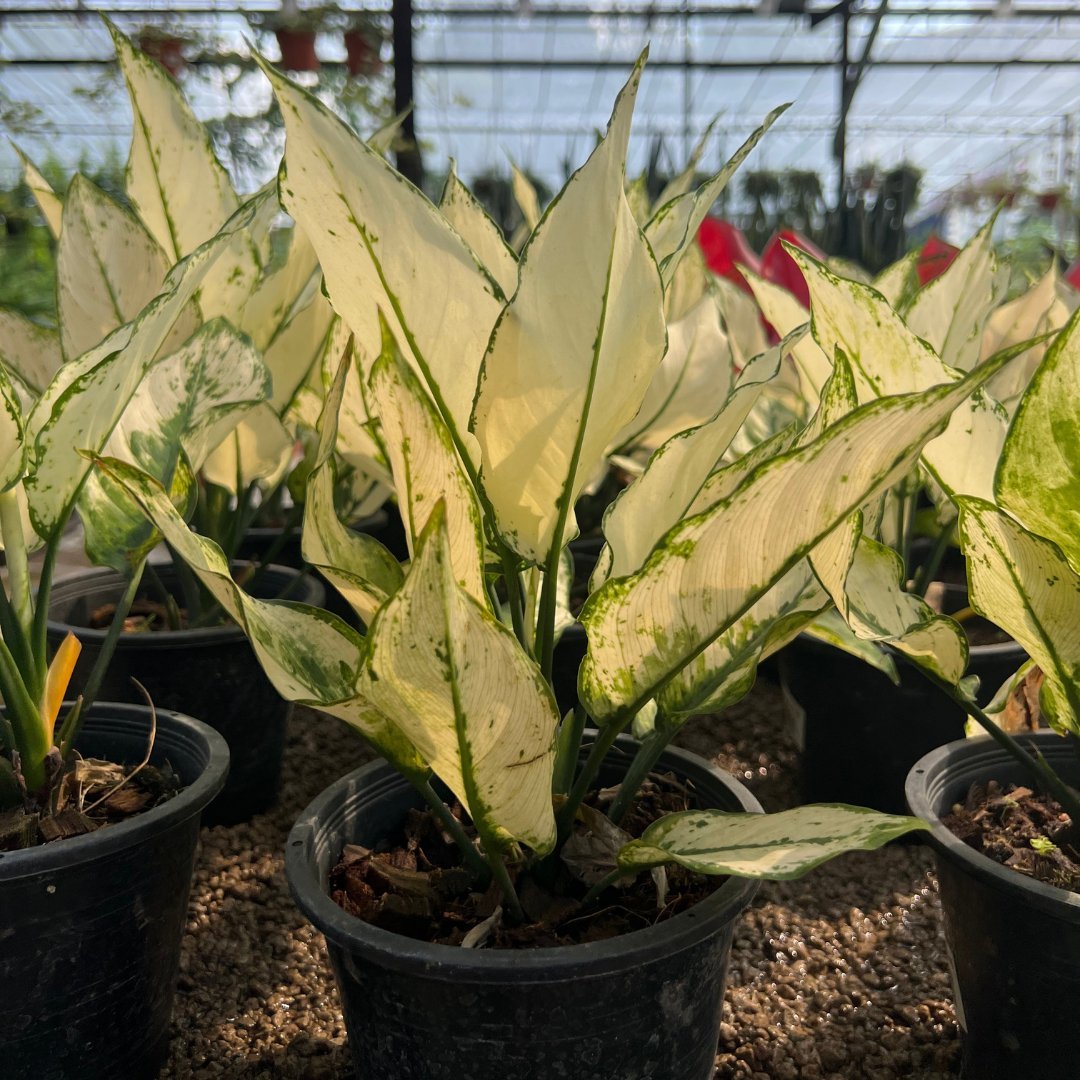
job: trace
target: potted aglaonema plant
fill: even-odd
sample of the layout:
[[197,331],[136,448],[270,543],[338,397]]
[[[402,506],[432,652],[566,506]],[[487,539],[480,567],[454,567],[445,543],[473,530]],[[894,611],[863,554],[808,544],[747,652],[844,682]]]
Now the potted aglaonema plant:
[[[903,808],[903,784],[910,766],[921,754],[962,734],[966,714],[956,705],[931,689],[917,671],[927,643],[916,614],[955,526],[955,497],[960,494],[991,495],[994,470],[1009,422],[1004,408],[994,395],[1009,403],[1045,350],[1045,331],[1060,326],[1053,296],[1035,292],[1022,311],[1012,311],[1010,336],[990,342],[1013,351],[1016,360],[959,410],[946,432],[928,444],[917,469],[890,493],[886,504],[876,510],[882,535],[895,553],[887,572],[897,581],[912,579],[912,600],[902,609],[913,633],[909,640],[900,625],[880,626],[876,620],[824,618],[781,655],[781,673],[795,706],[803,749],[802,788],[806,797],[860,801],[895,813]],[[838,277],[806,253],[790,249],[810,288],[812,333],[795,344],[791,352],[812,405],[832,369],[829,358],[838,346],[851,358],[859,401],[935,385],[954,371],[977,367],[984,328],[1001,298],[1001,273],[990,243],[990,223],[982,229],[945,273],[897,307],[875,287]],[[981,680],[980,700],[984,705],[1005,676],[1025,658],[1021,648],[1008,640],[981,642],[961,642],[965,659],[960,669]],[[920,571],[913,566],[910,541],[917,494],[925,485],[933,494],[939,535]],[[768,319],[782,332],[800,324],[806,315],[790,296],[748,273],[750,283]],[[966,601],[944,589],[947,614],[966,607]]]
[[[286,865],[295,898],[328,939],[360,1074],[502,1077],[510,1060],[519,1076],[543,1077],[588,1067],[593,1077],[705,1078],[712,1072],[731,923],[761,877],[794,877],[839,851],[874,847],[921,824],[848,806],[815,806],[763,817],[733,781],[664,751],[685,717],[735,700],[749,689],[757,661],[830,604],[807,559],[842,522],[904,475],[958,405],[1006,362],[1002,357],[963,379],[854,407],[850,367],[839,355],[835,387],[810,425],[727,469],[717,466],[740,422],[725,411],[669,441],[607,515],[608,554],[581,617],[589,638],[575,710],[560,718],[550,688],[563,548],[575,531],[571,507],[617,432],[631,419],[665,350],[664,288],[731,169],[661,207],[641,232],[626,205],[623,169],[640,64],[617,102],[608,134],[543,216],[523,252],[512,301],[478,255],[491,224],[482,214],[457,228],[316,100],[270,71],[288,129],[282,199],[318,250],[330,300],[357,337],[328,395],[305,506],[304,553],[349,600],[368,629],[363,637],[323,610],[258,601],[236,588],[220,550],[190,531],[161,486],[125,464],[101,458],[99,466],[132,496],[241,626],[282,694],[346,719],[386,760],[338,782],[305,811],[290,837]],[[407,571],[374,541],[348,533],[331,509],[337,416],[347,386],[360,380],[390,464],[412,556]],[[728,879],[706,899],[655,926],[604,942],[583,941],[575,926],[604,934],[602,915],[644,887],[652,923],[657,897],[645,870],[685,891],[684,870]],[[637,791],[658,767],[695,785],[685,810],[646,821]],[[402,844],[405,812],[424,811],[416,838],[442,865],[378,854],[380,846]],[[524,953],[502,948],[529,925],[571,942]],[[355,882],[345,906],[370,899],[362,919],[329,897],[331,872]],[[438,913],[461,904],[462,920],[448,931]],[[449,1000],[469,1007],[437,1026]],[[413,936],[386,929],[400,915]],[[776,357],[758,357],[759,379]],[[618,744],[631,728],[641,741]]]
[[[233,239],[229,234],[197,251],[168,277],[162,295],[91,350],[59,367],[37,395],[31,387],[42,373],[39,352],[21,353],[16,339],[8,339],[0,372],[0,440],[4,465],[0,483],[0,533],[7,556],[6,588],[0,595],[0,824],[0,916],[5,941],[0,953],[0,1042],[6,1074],[71,1078],[150,1075],[164,1057],[201,811],[224,785],[229,753],[221,736],[196,719],[143,705],[91,702],[94,694],[63,702],[80,647],[75,635],[66,636],[49,662],[45,622],[62,533],[89,478],[90,462],[80,453],[104,450],[161,349],[223,247]],[[136,580],[146,551],[119,549]],[[28,553],[43,548],[40,576],[33,586]],[[114,644],[126,613],[121,605],[107,641]],[[89,683],[98,685],[109,655],[106,648]],[[172,478],[174,491],[182,487],[180,469]],[[36,335],[21,344],[41,344]]]
[[[1013,419],[996,474],[995,501],[962,498],[958,528],[968,565],[972,607],[1008,631],[1032,657],[984,712],[955,689],[951,693],[986,733],[942,747],[919,760],[907,779],[908,804],[933,825],[928,838],[935,849],[968,1075],[990,1078],[1030,1075],[1062,1080],[1076,1073],[1075,1041],[1068,1029],[1080,962],[1080,758],[1076,755],[1080,731],[1080,548],[1077,543],[1075,494],[1080,476],[1080,454],[1074,437],[1080,381],[1080,316],[1074,315],[1040,365]],[[1054,731],[1037,731],[1041,717]]]

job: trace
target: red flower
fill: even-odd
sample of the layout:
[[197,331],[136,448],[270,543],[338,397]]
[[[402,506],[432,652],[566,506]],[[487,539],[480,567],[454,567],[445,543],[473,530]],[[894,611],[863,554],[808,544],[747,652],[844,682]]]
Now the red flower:
[[931,234],[921,250],[916,265],[916,271],[920,286],[924,286],[930,281],[941,275],[951,264],[959,252],[958,248],[942,240],[935,234]]
[[762,255],[762,276],[767,280],[784,288],[795,296],[805,308],[809,309],[810,304],[809,289],[805,280],[795,261],[783,247],[782,240],[806,252],[820,261],[824,261],[827,257],[823,251],[805,237],[791,230],[780,230],[769,242]]
[[742,232],[730,223],[714,217],[706,217],[699,228],[698,240],[708,267],[716,274],[733,282],[748,293],[752,291],[738,268],[738,264],[744,266],[756,273],[761,274],[761,261],[751,248]]
[[1080,290],[1080,258],[1072,264],[1064,274],[1064,280],[1070,284],[1075,289]]

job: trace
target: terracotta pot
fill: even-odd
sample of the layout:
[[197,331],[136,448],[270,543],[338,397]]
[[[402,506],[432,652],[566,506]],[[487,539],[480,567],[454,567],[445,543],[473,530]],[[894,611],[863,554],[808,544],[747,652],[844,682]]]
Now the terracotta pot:
[[155,60],[175,78],[179,77],[186,67],[186,62],[183,53],[184,41],[180,38],[148,32],[144,32],[138,39],[139,47],[143,53]]
[[287,71],[318,71],[320,63],[315,50],[316,32],[312,30],[303,30],[287,28],[278,28],[275,33],[281,53],[281,66]]
[[373,41],[367,31],[356,29],[345,31],[343,36],[347,54],[346,66],[351,77],[371,77],[379,74],[384,66],[380,58],[378,41]]

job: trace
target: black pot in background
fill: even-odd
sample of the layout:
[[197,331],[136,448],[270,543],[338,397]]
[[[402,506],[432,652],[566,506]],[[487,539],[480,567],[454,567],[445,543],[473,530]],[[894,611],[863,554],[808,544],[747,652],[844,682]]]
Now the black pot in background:
[[[576,621],[564,631],[554,649],[552,660],[552,686],[560,712],[562,716],[575,707],[578,701],[577,686],[578,670],[587,650],[587,636],[583,626]],[[574,539],[569,545],[574,564],[575,583],[587,583],[605,542],[603,536],[593,535]]]
[[[804,802],[844,802],[898,814],[905,813],[904,786],[908,771],[917,759],[936,747],[964,736],[966,717],[962,710],[900,654],[892,652],[901,681],[896,687],[885,674],[843,651],[802,635],[779,652],[781,681],[800,749],[800,794]],[[980,676],[979,704],[985,704],[1027,658],[1023,648],[1011,642],[971,647],[967,673]],[[951,600],[945,607],[953,612],[966,604],[966,590],[957,586],[945,586]]]
[[[356,1076],[362,1080],[553,1080],[705,1080],[712,1075],[734,921],[756,892],[757,882],[731,877],[696,907],[646,929],[614,939],[574,946],[521,951],[466,949],[417,941],[376,928],[344,912],[327,895],[328,874],[346,842],[373,846],[400,828],[407,809],[421,805],[412,787],[382,760],[358,769],[327,789],[305,809],[289,836],[285,867],[296,904],[326,937],[342,1000]],[[761,812],[756,800],[739,782],[692,754],[669,749],[658,764],[693,782],[703,806]],[[619,781],[629,757],[610,758],[600,776],[605,785]],[[627,751],[636,745],[622,736],[618,746]]]
[[[131,681],[132,676],[145,686],[156,707],[193,715],[223,734],[231,750],[232,762],[228,783],[205,815],[207,824],[230,824],[242,821],[273,806],[278,791],[286,722],[292,706],[282,700],[264,674],[241,628],[231,624],[185,630],[122,634],[97,698],[143,704],[145,700]],[[107,632],[86,628],[90,613],[104,604],[118,600],[124,587],[120,576],[109,569],[95,568],[54,584],[49,607],[48,638],[53,650],[71,630],[83,645],[68,692],[75,694],[84,689]],[[274,598],[296,579],[298,570],[273,565],[265,570],[254,591],[260,598]],[[289,594],[290,598],[318,605],[323,594],[321,584],[305,576]],[[154,567],[165,588],[179,598],[175,571],[169,563]],[[155,595],[144,577],[139,596]]]
[[[138,1080],[155,1075],[164,1059],[201,811],[225,783],[229,754],[222,736],[191,718],[159,709],[152,763],[168,762],[188,786],[169,802],[119,823],[86,835],[27,850],[0,854],[0,1073],[11,1080]],[[105,703],[91,707],[76,746],[82,754],[127,764],[140,762],[145,754],[150,727],[147,707]]]
[[[964,1075],[971,1080],[1073,1080],[1080,1075],[1080,1050],[1074,1026],[1080,994],[1080,894],[1058,889],[1004,866],[968,846],[945,827],[940,820],[977,782],[1031,783],[1022,767],[987,735],[951,743],[923,756],[912,768],[906,788],[909,810],[933,825],[927,841],[934,847],[948,945],[952,962],[957,1016],[964,1035]],[[1073,747],[1054,733],[1042,732],[1019,740],[1037,747],[1060,776],[1075,787],[1080,781],[1080,762]]]

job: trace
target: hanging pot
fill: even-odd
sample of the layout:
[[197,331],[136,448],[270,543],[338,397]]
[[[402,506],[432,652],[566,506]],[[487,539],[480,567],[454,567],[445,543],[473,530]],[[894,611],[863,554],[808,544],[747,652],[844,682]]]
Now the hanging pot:
[[[911,812],[931,823],[932,832],[925,835],[934,850],[954,983],[956,1010],[963,1037],[964,1075],[972,1080],[1072,1080],[1080,1074],[1080,1056],[1075,1033],[1076,1004],[1080,999],[1080,895],[1034,880],[974,850],[948,830],[941,820],[978,782],[1031,783],[1018,762],[987,735],[942,745],[916,762],[907,779],[906,793]],[[1080,762],[1071,743],[1052,732],[1039,732],[1019,740],[1040,751],[1064,780],[1075,787],[1080,781]]]
[[[713,1075],[727,965],[735,920],[755,894],[757,882],[732,877],[696,906],[652,927],[609,940],[565,947],[512,950],[466,949],[414,940],[370,925],[344,912],[327,894],[328,875],[346,842],[372,847],[399,828],[408,809],[420,805],[414,789],[384,761],[373,762],[336,782],[307,807],[289,835],[285,869],[297,905],[325,936],[341,996],[356,1078],[407,1080],[548,1080],[559,1076],[582,1080],[706,1080]],[[760,813],[756,799],[737,781],[690,753],[669,749],[657,765],[693,783],[702,806]],[[610,759],[600,774],[603,785],[618,783],[629,757]],[[617,745],[626,751],[636,745],[623,736]]]
[[280,27],[274,30],[281,54],[281,66],[285,71],[317,71],[321,67],[316,52],[316,31]]
[[[273,806],[278,791],[286,722],[292,706],[282,700],[262,670],[243,631],[234,624],[185,629],[121,634],[98,699],[143,703],[145,699],[130,680],[135,678],[146,687],[155,706],[195,715],[224,735],[233,756],[227,787],[207,814],[208,823],[219,824],[240,822]],[[84,688],[106,637],[106,630],[89,628],[91,613],[103,605],[116,602],[123,593],[123,578],[109,569],[95,568],[54,584],[49,606],[48,639],[54,650],[70,630],[83,645],[70,685],[71,694]],[[295,583],[289,598],[319,605],[324,592],[317,582],[288,567],[269,566],[254,592],[262,598],[273,598]],[[164,587],[178,600],[182,599],[173,566],[161,565],[155,569]],[[139,597],[154,596],[144,578]]]
[[[119,823],[83,835],[24,850],[0,854],[0,1063],[0,1073],[11,1080],[139,1080],[155,1076],[166,1055],[172,1006],[201,813],[225,783],[229,752],[221,735],[192,718],[158,708],[152,764],[170,764],[187,787],[169,801]],[[137,764],[145,755],[150,729],[150,709],[140,705],[100,703],[90,708],[75,747],[80,753],[122,764]]]

